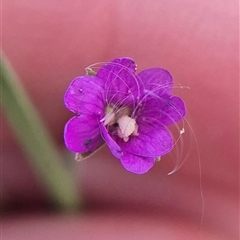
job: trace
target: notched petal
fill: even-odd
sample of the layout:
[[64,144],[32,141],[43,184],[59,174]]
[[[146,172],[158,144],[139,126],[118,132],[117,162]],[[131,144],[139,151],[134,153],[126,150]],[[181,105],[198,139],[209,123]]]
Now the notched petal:
[[138,174],[143,174],[149,171],[153,166],[155,162],[155,159],[150,157],[144,157],[135,155],[130,153],[124,152],[124,153],[120,160],[124,168],[129,171]]
[[144,70],[138,74],[139,77],[142,81],[144,85],[144,90],[145,90],[144,94],[161,95],[168,94],[171,92],[173,85],[173,80],[171,75],[167,70],[160,68],[150,68],[152,69],[148,69]]
[[64,136],[65,144],[68,149],[73,152],[80,153],[90,152],[94,151],[102,144],[103,140],[101,136],[97,120],[96,118],[89,116],[82,116],[78,117],[74,117],[69,120],[65,126],[64,132]]
[[165,105],[165,106],[161,111],[161,122],[165,125],[167,126],[175,123],[183,119],[186,114],[186,110],[185,105],[182,99],[178,97],[174,96],[171,96]]
[[110,103],[114,104],[129,105],[135,102],[139,99],[142,89],[142,85],[135,73],[136,71],[136,65],[132,58],[117,58],[112,61],[107,63],[97,72],[97,76],[105,81],[105,86],[104,88],[106,92],[106,97]]
[[65,94],[64,99],[65,104],[68,109],[79,115],[81,114],[96,115],[102,115],[99,117],[102,117],[104,111],[104,107],[102,81],[96,77],[90,76],[82,76],[74,79],[68,88]]
[[123,140],[118,137],[115,137],[115,140],[122,150],[133,154],[145,157],[153,157],[155,158],[164,155],[170,151],[172,149],[173,145],[173,140],[170,132],[164,127],[160,124],[156,123],[150,123],[151,119],[139,119],[138,125],[139,127],[138,132],[138,136],[133,136],[133,135],[130,137],[128,142],[124,142]]

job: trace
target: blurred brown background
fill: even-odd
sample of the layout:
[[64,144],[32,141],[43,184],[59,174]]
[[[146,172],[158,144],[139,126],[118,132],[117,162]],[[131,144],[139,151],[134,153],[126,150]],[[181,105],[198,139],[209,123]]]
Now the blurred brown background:
[[[205,204],[203,224],[201,234],[201,204],[198,154],[189,126],[184,137],[184,155],[190,154],[182,168],[173,175],[167,176],[174,166],[175,151],[165,157],[147,174],[139,176],[126,172],[118,161],[112,157],[107,148],[86,161],[76,164],[76,180],[87,205],[83,213],[71,217],[54,213],[49,206],[49,198],[42,184],[42,179],[38,179],[21,150],[5,117],[2,122],[2,185],[3,211],[2,240],[37,239],[169,239],[239,239],[239,206],[238,195],[239,185],[239,46],[238,1],[218,0],[205,1],[196,0],[148,1],[138,0],[126,1],[106,0],[98,1],[68,0],[32,0],[4,0],[2,4],[2,48],[14,67],[31,98],[62,152],[64,148],[62,133],[64,125],[72,115],[63,105],[63,94],[73,77],[84,74],[84,68],[95,62],[108,61],[120,56],[133,57],[138,65],[138,71],[152,67],[161,67],[169,70],[176,81],[191,89],[176,89],[175,93],[183,98],[186,103],[188,111],[187,117],[196,136],[200,151],[202,170],[201,178]],[[74,156],[70,155],[65,161],[73,161]]]

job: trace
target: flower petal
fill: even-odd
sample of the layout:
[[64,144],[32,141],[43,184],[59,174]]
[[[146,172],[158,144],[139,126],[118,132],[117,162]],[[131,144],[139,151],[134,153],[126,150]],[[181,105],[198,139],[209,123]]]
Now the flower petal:
[[106,128],[103,123],[100,123],[99,125],[102,136],[102,137],[105,141],[113,155],[117,158],[120,159],[122,155],[123,154],[121,149],[120,147],[109,134]]
[[132,58],[117,58],[110,62],[105,64],[97,73],[97,77],[104,79],[105,83],[106,98],[107,98],[110,104],[130,105],[134,103],[139,98],[141,89],[141,85],[137,78],[136,71],[136,65]]
[[145,94],[147,93],[151,95],[162,95],[167,93],[168,95],[171,91],[173,86],[173,80],[171,75],[167,70],[160,68],[150,68],[152,69],[148,69],[144,70],[138,74],[139,78],[143,81],[145,91],[144,89]]
[[80,116],[71,118],[67,123],[65,126],[64,132],[64,136],[65,144],[68,149],[73,152],[79,153],[90,152],[95,150],[100,146],[103,141],[102,137],[101,137],[97,118],[87,115],[83,115],[85,116]]
[[171,150],[173,146],[173,142],[171,134],[167,129],[157,122],[153,122],[152,119],[143,118],[139,117],[137,122],[139,129],[138,128],[139,136],[131,136],[127,142],[117,136],[113,136],[116,142],[121,148],[123,152],[128,152],[137,155],[147,157],[153,157],[155,158],[163,155],[167,153]]
[[186,110],[185,105],[181,98],[175,96],[171,96],[168,101],[164,108],[162,108],[161,113],[161,120],[160,120],[165,126],[170,125],[175,123],[181,120],[186,114]]
[[149,171],[149,169],[153,166],[155,162],[155,158],[138,156],[130,153],[124,152],[124,153],[120,160],[124,168],[129,171],[138,174],[143,174]]
[[186,114],[186,112],[185,105],[181,98],[178,97],[165,94],[165,95],[153,97],[151,98],[146,98],[138,108],[136,111],[135,115],[143,119],[147,119],[157,123],[157,122],[165,126],[167,126],[175,123],[181,120]]
[[67,108],[75,113],[81,115],[79,114],[102,115],[99,117],[102,117],[104,109],[103,96],[102,80],[94,76],[82,76],[74,79],[68,88],[65,94],[64,99],[65,104]]

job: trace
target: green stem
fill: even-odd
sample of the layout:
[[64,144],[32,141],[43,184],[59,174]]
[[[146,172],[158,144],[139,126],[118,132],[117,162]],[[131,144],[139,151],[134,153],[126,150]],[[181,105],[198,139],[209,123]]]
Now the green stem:
[[37,111],[27,95],[24,89],[10,65],[5,58],[4,60],[2,55],[1,58],[0,64],[1,70],[1,103],[4,113],[12,127],[20,143],[28,156],[29,161],[33,166],[40,180],[44,182],[47,189],[52,197],[53,202],[54,202],[65,211],[71,211],[75,209],[79,206],[80,202],[75,184],[74,185],[73,177],[69,171],[64,166],[62,157],[58,151],[51,136],[45,127]]

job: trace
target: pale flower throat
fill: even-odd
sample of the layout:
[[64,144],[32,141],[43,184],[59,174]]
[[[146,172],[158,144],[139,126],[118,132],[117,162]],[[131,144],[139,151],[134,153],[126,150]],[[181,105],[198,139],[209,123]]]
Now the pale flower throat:
[[100,121],[104,121],[104,125],[111,126],[113,126],[117,131],[117,135],[121,138],[126,142],[130,139],[129,138],[131,135],[136,136],[138,135],[138,126],[135,119],[134,119],[130,117],[131,113],[129,108],[126,107],[121,109],[116,112],[113,110],[115,110],[114,107],[109,107],[109,105],[106,109],[106,114],[104,118]]

